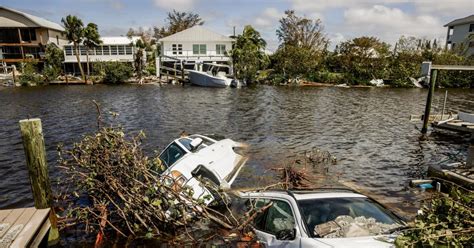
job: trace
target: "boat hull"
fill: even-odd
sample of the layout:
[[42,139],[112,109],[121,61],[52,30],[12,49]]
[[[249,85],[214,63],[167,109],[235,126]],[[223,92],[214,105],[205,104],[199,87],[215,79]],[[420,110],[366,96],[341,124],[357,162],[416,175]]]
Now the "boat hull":
[[207,87],[227,87],[231,85],[232,79],[213,76],[210,75],[204,72],[189,70],[189,79],[192,84]]

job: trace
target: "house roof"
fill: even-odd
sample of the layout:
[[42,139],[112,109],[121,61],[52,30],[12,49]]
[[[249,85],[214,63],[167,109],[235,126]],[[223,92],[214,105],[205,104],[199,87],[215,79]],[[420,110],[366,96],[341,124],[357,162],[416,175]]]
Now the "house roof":
[[101,37],[102,43],[102,44],[107,45],[124,45],[129,44],[132,42],[134,43],[142,37],[138,36],[133,36],[130,38],[126,36],[111,36],[107,37]]
[[[102,42],[101,46],[102,45],[128,45],[133,42],[134,43],[142,37],[138,36],[133,36],[129,38],[130,37],[124,36],[106,36],[104,37],[100,37],[100,39]],[[72,45],[72,43],[69,43],[69,45]]]
[[23,12],[9,8],[2,6],[0,6],[0,10],[3,9],[10,12],[15,13],[22,16],[26,18],[35,24],[39,27],[43,27],[59,31],[64,31],[64,28],[60,25],[56,23],[50,21],[43,18],[39,17]]
[[456,19],[444,25],[444,27],[453,26],[461,25],[463,24],[470,23],[474,23],[474,14],[463,18]]
[[189,41],[189,42],[204,41],[220,41],[218,42],[227,41],[233,41],[233,39],[210,30],[199,25],[190,28],[174,34],[163,38],[159,39],[160,42],[165,41],[180,41],[184,42]]

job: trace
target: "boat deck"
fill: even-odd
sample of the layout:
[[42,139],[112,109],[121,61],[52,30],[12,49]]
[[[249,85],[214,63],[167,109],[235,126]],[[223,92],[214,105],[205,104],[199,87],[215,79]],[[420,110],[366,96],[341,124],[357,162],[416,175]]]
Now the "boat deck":
[[[50,223],[49,218],[50,209],[37,209],[33,207],[29,208],[24,208],[0,210],[0,248],[13,247],[37,247],[42,244],[43,238],[47,235],[50,228]],[[47,244],[47,237],[46,239],[46,246]]]

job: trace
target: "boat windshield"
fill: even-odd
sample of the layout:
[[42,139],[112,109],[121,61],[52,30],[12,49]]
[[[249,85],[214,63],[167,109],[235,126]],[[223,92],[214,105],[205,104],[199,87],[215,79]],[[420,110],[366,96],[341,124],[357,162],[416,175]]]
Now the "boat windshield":
[[[342,198],[325,198],[300,200],[298,201],[302,214],[310,233],[314,237],[346,237],[347,232],[354,232],[354,228],[350,228],[353,222],[356,228],[362,228],[357,230],[358,236],[367,236],[379,234],[391,229],[402,226],[401,220],[385,208],[368,198],[356,197],[344,197]],[[377,230],[373,230],[376,226]]]
[[174,142],[173,142],[162,152],[160,156],[160,160],[165,164],[166,168],[170,167],[171,166],[182,157],[186,154],[186,151],[179,146],[179,145]]

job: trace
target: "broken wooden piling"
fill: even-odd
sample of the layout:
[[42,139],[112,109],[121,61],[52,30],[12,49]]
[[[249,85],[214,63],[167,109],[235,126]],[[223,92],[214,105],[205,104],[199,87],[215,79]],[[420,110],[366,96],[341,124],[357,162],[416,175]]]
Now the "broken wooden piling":
[[53,244],[57,243],[59,240],[59,234],[57,226],[57,218],[54,209],[52,206],[52,192],[49,178],[44,139],[43,137],[41,120],[37,118],[35,119],[30,119],[20,120],[19,124],[22,137],[25,154],[34,201],[34,204],[37,209],[41,209],[52,208],[49,217],[51,224],[51,228],[49,234],[48,243]]
[[437,76],[438,71],[433,69],[430,80],[430,85],[424,114],[423,124],[421,132],[424,134],[428,133],[427,132],[429,121],[430,114],[431,110],[432,101],[434,93]]

